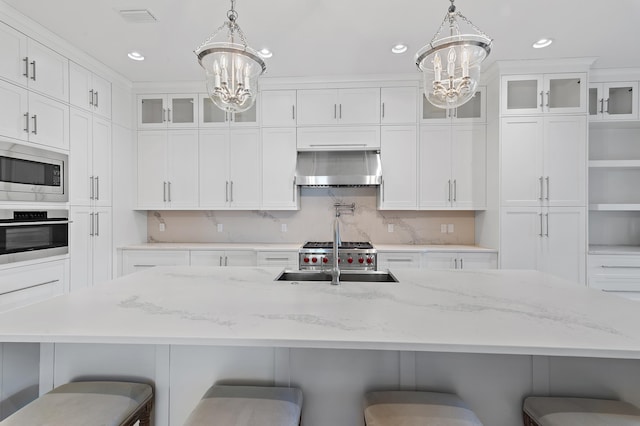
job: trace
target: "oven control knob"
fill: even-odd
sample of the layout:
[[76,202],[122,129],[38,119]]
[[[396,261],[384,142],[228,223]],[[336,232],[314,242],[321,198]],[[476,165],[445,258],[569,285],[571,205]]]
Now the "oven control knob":
[[362,264],[363,262],[364,264],[364,258],[360,258],[359,257],[358,262]]
[[351,263],[349,264],[353,263],[353,259],[354,258],[350,257],[347,259],[348,263]]
[[326,257],[325,256],[322,260],[323,263],[328,263],[328,258]]
[[341,261],[341,258],[338,258],[338,263],[341,263],[342,259]]
[[306,257],[303,259],[305,263],[309,263],[309,259],[310,258]]
[[367,264],[371,264],[373,261],[374,260],[370,257],[368,257],[367,260]]
[[311,259],[313,263],[317,263],[317,260],[319,260],[315,257],[314,257]]

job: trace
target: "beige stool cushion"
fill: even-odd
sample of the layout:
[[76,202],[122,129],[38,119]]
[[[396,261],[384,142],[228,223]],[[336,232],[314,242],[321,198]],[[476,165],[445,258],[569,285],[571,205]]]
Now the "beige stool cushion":
[[302,402],[302,393],[299,389],[280,387],[213,385],[205,394],[188,418],[184,426],[294,426],[299,424]]
[[524,400],[523,411],[533,420],[541,426],[640,426],[640,409],[628,403],[622,401],[584,398],[544,397],[529,397]]
[[112,426],[119,426],[127,420],[144,404],[150,400],[153,394],[151,386],[139,383],[98,381],[99,382],[73,382],[58,387],[30,403],[0,423],[3,426],[45,425],[50,426],[85,426],[89,425]]
[[365,421],[367,426],[423,426],[427,425],[450,426],[483,426],[475,414],[471,411],[461,399],[455,395],[446,393],[402,391],[383,391],[381,392],[370,392],[365,397]]

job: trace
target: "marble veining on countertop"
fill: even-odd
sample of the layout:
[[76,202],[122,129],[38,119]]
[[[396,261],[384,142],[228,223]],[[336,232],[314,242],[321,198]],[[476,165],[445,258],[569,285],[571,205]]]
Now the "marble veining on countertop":
[[0,315],[0,341],[213,345],[400,350],[630,358],[640,358],[640,311],[636,302],[577,285],[536,271],[495,270],[489,271],[449,271],[393,269],[400,283],[365,283],[345,282],[338,286],[316,282],[274,282],[280,268],[232,267],[224,268],[178,266],[153,268]]

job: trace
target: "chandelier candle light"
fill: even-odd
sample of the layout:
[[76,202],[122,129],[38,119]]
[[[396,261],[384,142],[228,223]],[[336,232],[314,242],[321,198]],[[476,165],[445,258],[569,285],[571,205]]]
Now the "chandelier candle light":
[[[194,51],[201,66],[205,69],[207,90],[212,102],[222,110],[233,113],[246,111],[254,104],[257,92],[257,81],[259,76],[266,71],[266,65],[257,52],[248,46],[244,35],[237,21],[238,15],[234,8],[235,0],[231,0],[231,8],[227,13],[228,20],[222,25],[204,42]],[[213,41],[220,31],[227,27],[227,42],[217,42]],[[240,38],[241,44],[236,43],[236,35]]]
[[[424,82],[424,90],[427,100],[435,106],[442,108],[454,108],[464,104],[474,96],[480,76],[481,63],[490,53],[492,41],[487,35],[469,21],[466,17],[456,10],[453,0],[449,0],[451,4],[440,27],[432,39],[430,43],[421,48],[415,55],[416,65],[423,72]],[[470,26],[478,34],[461,34],[458,22],[458,17]],[[450,36],[438,39],[447,22],[449,26]]]

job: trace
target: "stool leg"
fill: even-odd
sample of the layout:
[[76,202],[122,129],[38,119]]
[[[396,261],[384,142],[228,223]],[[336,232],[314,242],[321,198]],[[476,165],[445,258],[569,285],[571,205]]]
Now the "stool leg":
[[140,417],[140,426],[151,426],[150,419],[153,403],[150,400],[144,407]]
[[524,426],[540,426],[535,422],[524,412],[523,411],[523,416]]

